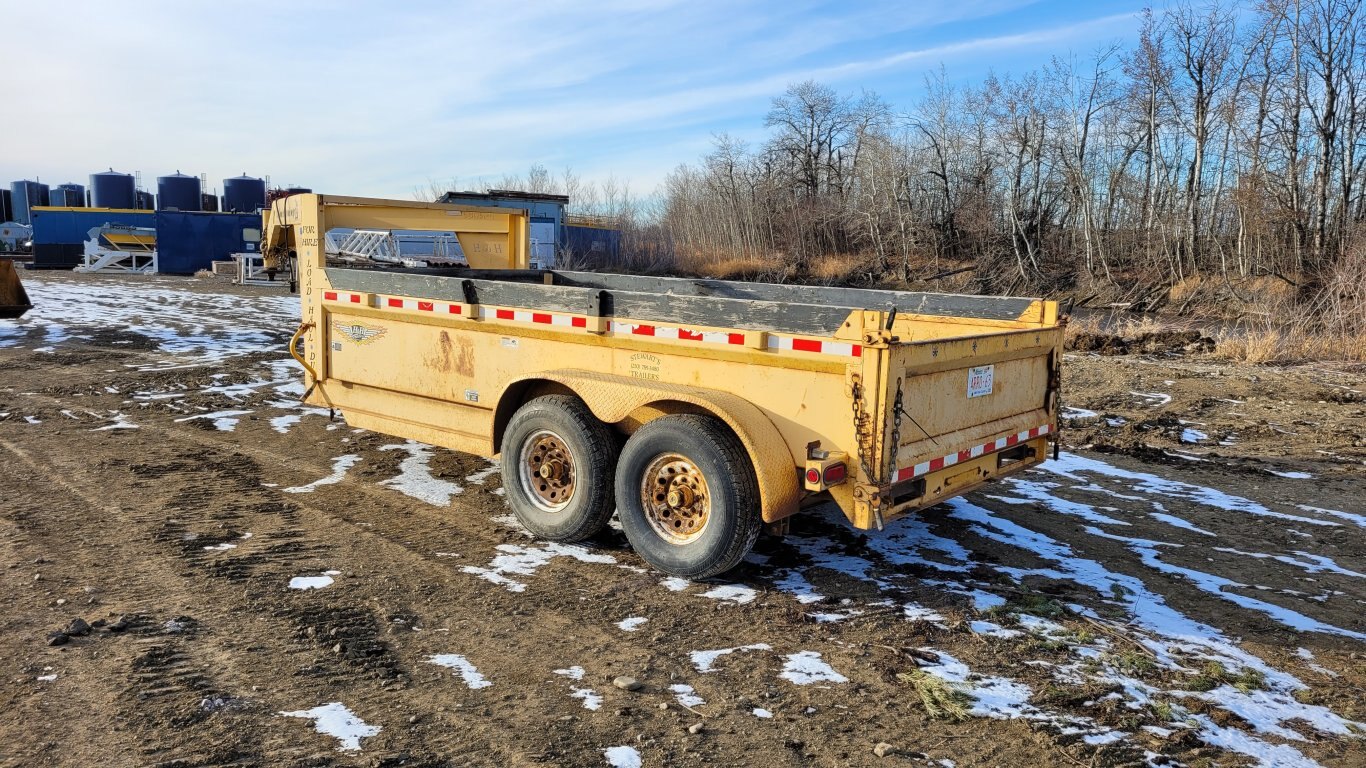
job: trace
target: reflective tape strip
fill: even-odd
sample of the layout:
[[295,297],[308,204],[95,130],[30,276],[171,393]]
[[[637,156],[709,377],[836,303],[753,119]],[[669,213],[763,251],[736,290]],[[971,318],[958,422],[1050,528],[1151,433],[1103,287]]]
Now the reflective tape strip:
[[[617,334],[731,346],[745,346],[746,336],[743,332],[711,331],[643,323],[611,321],[610,331]],[[587,318],[564,314],[508,308],[487,308],[479,306],[472,316],[482,319],[486,318],[563,327],[587,328]],[[857,358],[862,356],[862,346],[857,344],[806,339],[768,334],[767,348],[776,351],[803,352]],[[372,305],[382,309],[398,309],[445,314],[462,314],[462,305],[394,296],[377,296]],[[328,291],[324,295],[324,300],[352,304],[362,304],[362,294]]]
[[766,347],[773,350],[806,352],[849,357],[862,357],[862,346],[856,344],[780,336],[769,334]]
[[899,469],[895,476],[894,482],[900,482],[943,469],[1019,443],[1048,434],[1052,430],[1048,424],[974,446],[968,449],[929,460],[912,466]]
[[362,294],[329,291],[324,293],[324,300],[345,303],[359,304],[362,303]]

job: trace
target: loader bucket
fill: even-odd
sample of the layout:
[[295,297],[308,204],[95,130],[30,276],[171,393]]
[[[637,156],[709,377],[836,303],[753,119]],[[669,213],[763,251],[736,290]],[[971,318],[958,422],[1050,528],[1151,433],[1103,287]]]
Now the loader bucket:
[[12,319],[20,317],[33,307],[19,279],[17,271],[14,267],[13,262],[6,260],[0,260],[0,319]]

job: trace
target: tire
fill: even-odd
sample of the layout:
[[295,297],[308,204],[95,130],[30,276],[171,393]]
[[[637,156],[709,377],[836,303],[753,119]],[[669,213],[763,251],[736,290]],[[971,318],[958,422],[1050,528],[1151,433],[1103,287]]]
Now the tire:
[[616,468],[616,504],[623,531],[637,553],[653,567],[668,574],[689,579],[700,579],[721,574],[735,567],[751,549],[761,530],[757,479],[745,448],[720,420],[710,416],[685,414],[660,417],[643,425],[626,441]]
[[612,484],[618,441],[607,426],[596,419],[580,399],[565,395],[547,395],[527,401],[512,417],[503,435],[501,465],[505,497],[521,524],[538,537],[559,542],[579,542],[602,531],[614,511]]

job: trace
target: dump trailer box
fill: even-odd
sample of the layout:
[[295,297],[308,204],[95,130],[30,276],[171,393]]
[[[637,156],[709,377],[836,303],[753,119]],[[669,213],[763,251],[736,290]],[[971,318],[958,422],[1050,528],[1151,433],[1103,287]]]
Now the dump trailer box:
[[[527,270],[527,220],[521,211],[296,194],[268,210],[263,252],[270,267],[295,266],[304,313],[290,350],[307,369],[308,402],[340,410],[351,425],[472,453],[500,455],[507,500],[524,525],[539,535],[561,541],[580,540],[600,530],[615,511],[636,551],[661,570],[686,577],[710,576],[738,564],[764,524],[776,529],[803,507],[833,500],[856,528],[873,528],[1044,460],[1056,433],[1062,330],[1056,303],[1038,300]],[[455,230],[471,268],[380,269],[329,264],[319,243],[338,228]]]

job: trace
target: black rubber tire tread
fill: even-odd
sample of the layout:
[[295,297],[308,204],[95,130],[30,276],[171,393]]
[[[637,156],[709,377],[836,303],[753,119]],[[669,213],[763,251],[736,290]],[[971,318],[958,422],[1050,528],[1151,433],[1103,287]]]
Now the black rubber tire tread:
[[[557,394],[538,397],[526,402],[514,413],[505,431],[501,451],[501,470],[505,497],[521,524],[538,537],[553,541],[571,543],[592,537],[604,528],[615,510],[612,488],[619,441],[610,428],[597,419],[580,399],[574,396]],[[574,456],[576,477],[574,494],[568,506],[561,512],[547,513],[537,508],[525,495],[517,476],[521,442],[538,429],[549,429],[564,439]]]
[[[625,443],[617,465],[616,480],[617,511],[625,534],[638,554],[656,569],[671,575],[689,579],[705,579],[731,570],[750,552],[762,529],[757,479],[747,451],[725,424],[715,417],[697,414],[679,414],[657,418],[640,427]],[[641,475],[652,459],[667,450],[689,457],[702,473],[714,502],[708,526],[696,541],[680,545],[664,540],[651,526],[638,497]]]

